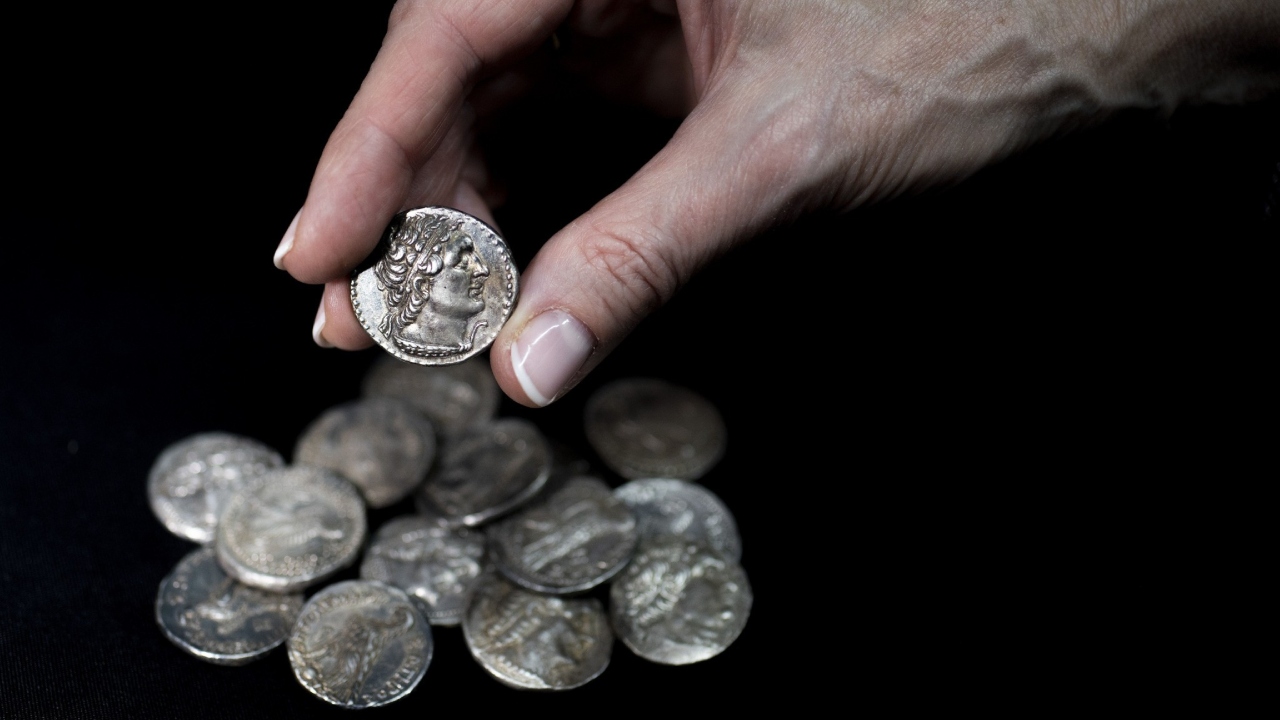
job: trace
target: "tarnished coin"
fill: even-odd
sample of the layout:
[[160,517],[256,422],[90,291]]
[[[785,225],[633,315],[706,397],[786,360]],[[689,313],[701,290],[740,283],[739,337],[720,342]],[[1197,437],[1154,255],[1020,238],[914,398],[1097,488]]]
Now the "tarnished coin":
[[496,414],[501,396],[486,356],[478,356],[454,365],[424,366],[402,362],[390,356],[379,357],[365,378],[361,389],[365,397],[391,397],[405,401],[427,417],[442,435],[455,435],[469,428],[492,419]]
[[722,652],[739,636],[747,621],[752,602],[752,593],[745,573],[739,565],[696,545],[679,543],[643,547],[611,586],[610,604],[613,628],[623,642],[639,656],[658,663],[680,665],[706,660]]
[[255,440],[226,433],[205,433],[192,436],[171,445],[162,452],[150,470],[148,481],[148,495],[153,512],[169,530],[181,537],[200,543],[213,542],[220,513],[230,496],[252,479],[285,464],[281,455],[269,447]]
[[370,398],[338,405],[324,412],[300,436],[294,454],[294,463],[332,469],[352,481],[360,490],[369,506],[375,508],[386,507],[404,498],[422,482],[436,454],[435,434],[430,422],[405,402],[388,398]]
[[323,700],[345,708],[360,709],[388,704],[405,696],[419,683],[431,661],[433,644],[430,627],[409,597],[401,590],[376,581],[358,580],[337,583],[320,591],[306,603],[288,640],[288,654],[295,676],[304,688]]
[[205,547],[188,554],[161,583],[156,601],[156,619],[165,636],[183,650],[203,660],[221,665],[240,665],[261,657],[285,641],[303,605],[302,594],[277,594],[243,585],[227,575],[218,565],[213,548]]
[[378,249],[379,260],[351,280],[351,297],[356,316],[373,339],[388,352],[401,360],[426,365],[441,365],[459,362],[486,350],[510,315],[518,293],[518,274],[505,243],[493,229],[476,218],[451,208],[425,207],[399,214],[392,220]]
[[492,573],[484,575],[474,592],[463,621],[463,634],[471,653],[482,667],[502,683],[519,689],[564,690],[579,687],[600,675],[609,663],[614,638],[601,603],[596,598],[565,598],[538,594],[518,587]]
[[718,497],[700,485],[673,479],[642,479],[629,482],[615,489],[613,494],[628,507],[636,517],[641,544],[676,541],[703,545],[735,562],[741,559],[741,540],[732,514]]
[[472,429],[444,443],[437,466],[419,491],[427,509],[436,511],[453,522],[474,526],[514,509],[534,496],[545,484],[550,474],[551,463],[548,445],[535,426],[521,419],[503,418]]
[[585,428],[587,439],[606,464],[626,478],[664,477],[691,480],[701,477],[722,457],[726,444],[726,429],[720,414],[710,402],[688,389],[655,379],[634,378],[615,381],[601,388],[588,400],[585,411]]
[[632,514],[603,481],[589,477],[574,477],[546,497],[489,527],[488,534],[495,564],[502,573],[518,584],[537,591],[549,593],[573,593],[594,587],[613,577],[630,559],[638,539],[636,522]]
[[240,491],[230,499],[219,523],[216,548],[219,563],[230,575],[249,585],[279,592],[295,591],[313,584],[350,565],[357,557],[366,533],[365,508],[358,491],[351,483],[329,470],[307,466],[295,466],[271,471],[252,487]]
[[380,528],[366,551],[360,569],[361,579],[376,580],[400,588],[416,600],[427,619],[433,625],[449,626],[460,624],[472,588],[484,569],[485,538],[483,534],[463,528],[450,528],[440,524],[433,519],[419,516],[408,516],[391,520]]

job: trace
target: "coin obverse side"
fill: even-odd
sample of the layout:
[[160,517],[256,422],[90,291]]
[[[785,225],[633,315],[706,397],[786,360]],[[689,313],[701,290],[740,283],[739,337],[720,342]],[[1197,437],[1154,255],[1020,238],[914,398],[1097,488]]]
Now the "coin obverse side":
[[536,495],[547,482],[551,471],[550,448],[533,423],[518,418],[504,418],[475,428],[444,443],[438,464],[419,491],[424,509],[435,512],[456,524],[475,526],[514,509]]
[[435,432],[429,421],[405,402],[388,398],[369,398],[339,405],[327,410],[308,426],[299,438],[294,454],[294,463],[333,470],[355,483],[371,508],[386,507],[408,496],[423,480],[436,455]]
[[351,564],[357,557],[366,533],[366,521],[364,504],[355,486],[330,470],[305,466],[296,466],[275,470],[263,476],[260,483],[232,496],[219,523],[216,548],[219,563],[226,572],[246,584],[278,592],[295,591],[319,582]]
[[426,207],[399,214],[391,221],[380,249],[384,254],[371,266],[351,280],[351,299],[357,318],[369,334],[385,350],[403,361],[426,365],[440,365],[460,362],[488,348],[510,315],[518,294],[518,274],[506,245],[497,232],[478,219],[452,208]]
[[246,484],[270,470],[284,465],[283,456],[264,444],[252,439],[226,433],[203,433],[180,440],[163,450],[150,470],[148,480],[148,497],[154,513],[169,530],[180,537],[202,544],[213,542],[221,512],[230,496]]
[[406,363],[384,354],[377,359],[363,381],[362,394],[366,397],[391,397],[407,402],[427,417],[443,436],[456,435],[474,426],[493,419],[499,406],[501,395],[486,356],[477,356],[453,365],[427,366]]
[[646,378],[630,378],[612,382],[596,391],[588,401],[585,410],[585,430],[588,441],[609,467],[627,478],[671,478],[694,480],[702,476],[721,459],[725,450],[727,433],[721,414],[708,400],[688,389],[659,380]]
[[642,479],[631,481],[613,490],[614,495],[626,505],[636,517],[641,545],[676,541],[703,545],[735,562],[739,562],[742,554],[741,541],[733,516],[727,507],[718,497],[701,485],[675,479]]
[[600,601],[594,598],[569,598],[541,595],[521,588],[492,573],[484,575],[474,592],[463,622],[464,638],[471,653],[484,669],[501,682],[517,689],[564,690],[580,687],[601,674],[609,664],[613,642],[613,635]]
[[433,640],[430,627],[408,595],[398,589],[376,581],[355,580],[337,583],[320,591],[306,603],[288,639],[288,656],[296,678],[308,691],[329,703],[351,709],[360,709],[388,704],[407,695],[423,677],[432,658]]
[[611,586],[610,601],[613,628],[625,644],[639,656],[657,663],[679,665],[703,661],[721,653],[737,638],[745,626],[752,603],[752,593],[745,573],[739,565],[696,545],[673,543],[643,548]]
[[431,518],[408,516],[391,520],[381,527],[366,551],[360,569],[360,578],[380,581],[403,590],[420,603],[419,607],[431,625],[452,626],[460,623],[472,588],[484,570],[485,540],[484,534],[463,528],[449,528]]
[[156,620],[165,636],[181,649],[202,660],[221,665],[241,665],[261,657],[285,641],[303,605],[303,595],[272,593],[241,584],[226,574],[217,564],[214,548],[205,547],[187,554],[160,584],[155,606]]
[[538,502],[490,526],[488,532],[495,565],[509,579],[527,588],[546,593],[569,593],[583,591],[599,585],[617,574],[631,557],[638,540],[636,520],[625,504],[618,500],[603,481],[589,477],[575,477]]

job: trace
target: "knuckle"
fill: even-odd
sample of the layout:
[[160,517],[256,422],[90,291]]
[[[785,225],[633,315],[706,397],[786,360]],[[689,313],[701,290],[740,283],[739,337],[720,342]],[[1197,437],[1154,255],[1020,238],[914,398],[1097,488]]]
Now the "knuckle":
[[631,229],[625,231],[592,226],[586,240],[577,246],[588,267],[602,274],[617,288],[617,292],[601,298],[609,306],[609,311],[635,322],[652,312],[669,300],[681,283],[682,277],[675,262],[663,250],[662,238],[655,232],[646,233]]

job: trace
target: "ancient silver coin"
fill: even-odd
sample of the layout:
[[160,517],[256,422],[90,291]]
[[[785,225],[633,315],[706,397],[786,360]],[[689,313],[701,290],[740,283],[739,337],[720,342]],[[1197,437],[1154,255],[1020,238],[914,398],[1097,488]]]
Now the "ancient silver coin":
[[587,590],[609,580],[628,562],[636,546],[638,537],[636,519],[603,481],[589,477],[574,477],[543,498],[489,527],[488,534],[495,565],[509,579],[520,585],[540,592],[560,594]]
[[329,470],[307,466],[295,466],[271,471],[262,477],[261,482],[232,496],[219,522],[216,544],[218,560],[224,570],[246,584],[278,592],[299,590],[322,580],[351,564],[357,557],[366,533],[365,509],[359,493],[351,483]]
[[594,598],[570,598],[542,595],[519,587],[492,573],[484,575],[474,592],[463,621],[463,634],[469,650],[482,667],[502,683],[519,689],[564,690],[579,687],[600,675],[609,663],[614,637],[600,601]]
[[453,523],[474,526],[512,510],[532,498],[546,483],[551,470],[550,449],[537,428],[527,421],[515,418],[504,418],[482,425],[444,443],[438,464],[419,491],[425,507],[447,518]]
[[739,565],[714,552],[693,544],[669,543],[642,548],[611,586],[610,605],[613,628],[626,645],[638,655],[654,662],[673,665],[689,664],[711,658],[729,647],[745,627],[752,603],[752,593],[745,573]]
[[636,517],[641,544],[676,541],[703,545],[735,562],[740,562],[742,552],[740,536],[731,512],[715,494],[700,485],[675,479],[642,479],[629,482],[615,489],[613,494],[626,505]]
[[186,438],[167,447],[152,466],[148,479],[148,497],[154,513],[170,531],[183,538],[204,544],[214,541],[219,516],[229,497],[247,483],[271,469],[285,465],[281,454],[256,440],[226,433],[203,433]]
[[217,563],[214,549],[207,547],[188,553],[161,583],[155,605],[156,620],[165,636],[177,646],[198,658],[215,664],[240,665],[261,657],[285,641],[303,605],[303,595],[272,593],[241,584],[226,574]]
[[585,430],[588,441],[608,466],[626,478],[658,477],[691,480],[701,477],[722,457],[726,444],[726,429],[721,415],[709,401],[689,389],[656,379],[632,378],[615,381],[601,388],[588,400],[585,410]]
[[478,356],[453,365],[425,366],[408,363],[384,355],[379,357],[364,379],[362,392],[365,397],[390,397],[405,401],[427,417],[442,435],[450,436],[492,419],[497,411],[501,396],[486,356]]
[[380,581],[403,590],[419,602],[420,609],[431,624],[445,626],[460,624],[471,589],[484,570],[485,541],[484,534],[462,528],[449,528],[427,517],[409,516],[391,520],[379,529],[365,553],[360,569],[360,578]]
[[326,468],[336,471],[354,483],[372,508],[386,507],[408,496],[423,480],[436,455],[435,432],[430,422],[403,401],[386,398],[368,398],[339,405],[324,412],[300,436],[294,454],[294,463]]
[[511,313],[518,293],[518,274],[506,245],[497,232],[478,219],[451,208],[425,207],[398,214],[391,222],[380,248],[381,258],[351,280],[351,297],[357,319],[382,348],[401,360],[426,365],[458,363],[487,349]]
[[288,655],[295,676],[304,688],[325,701],[348,709],[360,709],[388,704],[405,696],[418,684],[431,662],[433,641],[430,627],[408,595],[401,590],[376,581],[359,580],[336,583],[320,591],[306,603],[288,639]]

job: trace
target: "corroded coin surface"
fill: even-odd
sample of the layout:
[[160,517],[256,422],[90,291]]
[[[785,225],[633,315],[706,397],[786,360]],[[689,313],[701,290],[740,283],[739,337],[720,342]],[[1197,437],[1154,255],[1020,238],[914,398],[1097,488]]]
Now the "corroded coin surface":
[[243,585],[227,575],[217,564],[214,549],[205,547],[188,554],[161,583],[155,605],[156,619],[165,636],[181,649],[208,662],[226,665],[240,665],[261,657],[285,641],[303,605],[302,594],[277,594]]
[[423,480],[436,454],[435,432],[430,422],[405,402],[388,398],[368,398],[331,407],[312,423],[299,438],[294,455],[294,463],[332,469],[353,482],[360,490],[369,506],[375,508],[386,507],[406,497]]
[[219,564],[232,576],[249,585],[279,592],[294,591],[318,582],[349,565],[356,559],[366,533],[365,508],[358,491],[351,483],[329,470],[306,466],[296,466],[272,471],[261,477],[261,482],[232,496],[219,522],[216,545]]
[[525,420],[505,418],[475,428],[444,443],[437,466],[419,491],[427,510],[433,510],[456,524],[474,526],[514,509],[531,498],[545,485],[551,470],[550,449],[537,428]]
[[565,598],[538,594],[516,586],[490,572],[483,576],[473,595],[463,622],[464,638],[472,654],[482,667],[502,683],[519,689],[564,690],[581,686],[601,674],[609,663],[614,638],[600,601],[594,598]]
[[454,435],[492,419],[496,414],[501,396],[486,356],[478,356],[454,365],[426,366],[407,363],[385,355],[377,360],[365,378],[361,389],[365,397],[390,397],[405,401],[427,417],[442,435]]
[[549,593],[568,593],[582,591],[597,586],[615,575],[630,559],[638,538],[636,520],[625,504],[616,498],[604,481],[589,477],[576,477],[568,480],[540,501],[489,527],[488,534],[496,567],[511,580],[533,590]]
[[281,454],[256,440],[225,433],[203,433],[186,438],[171,445],[162,452],[150,470],[148,481],[148,497],[154,513],[169,530],[181,537],[200,543],[213,542],[220,513],[230,496],[253,479],[274,468],[285,465]]
[[296,678],[309,691],[325,701],[345,708],[358,709],[384,705],[406,696],[423,677],[432,657],[433,643],[430,627],[404,591],[378,582],[361,580],[337,583],[322,590],[306,603],[288,640],[288,655]]
[[495,231],[477,218],[450,208],[426,206],[394,217],[378,250],[382,254],[372,266],[351,279],[351,298],[357,318],[377,343],[400,360],[427,365],[443,365],[462,361],[488,348],[511,313],[518,291],[518,274],[505,243]]
[[712,404],[691,390],[656,379],[633,378],[616,381],[601,388],[588,400],[585,411],[585,428],[587,439],[606,464],[626,478],[664,477],[691,480],[701,477],[722,457],[726,444],[726,429],[720,414]]
[[722,652],[739,636],[747,621],[752,602],[752,593],[745,573],[740,566],[715,553],[691,544],[674,543],[643,548],[611,586],[610,606],[613,628],[623,642],[639,656],[658,663],[680,665],[706,660]]
[[400,588],[417,600],[427,619],[433,625],[456,625],[460,623],[471,589],[484,570],[485,539],[483,534],[463,528],[446,527],[432,518],[409,516],[394,519],[381,527],[366,551],[360,570],[361,579],[376,580]]
[[740,536],[731,512],[717,496],[700,485],[673,479],[642,479],[629,482],[615,489],[613,494],[631,509],[637,520],[641,544],[676,541],[702,545],[723,555],[734,562],[740,561],[742,552]]

